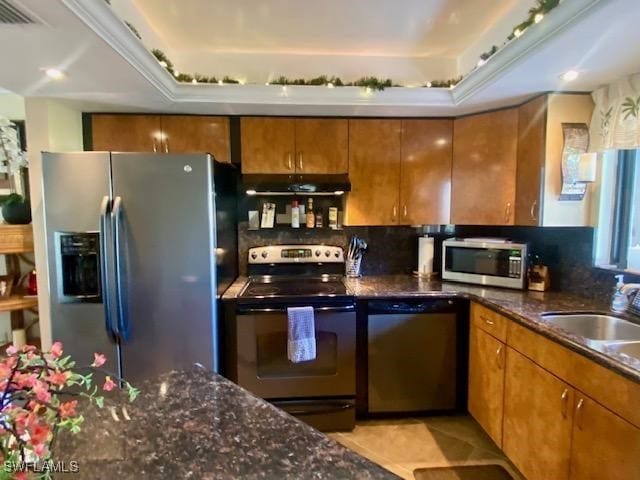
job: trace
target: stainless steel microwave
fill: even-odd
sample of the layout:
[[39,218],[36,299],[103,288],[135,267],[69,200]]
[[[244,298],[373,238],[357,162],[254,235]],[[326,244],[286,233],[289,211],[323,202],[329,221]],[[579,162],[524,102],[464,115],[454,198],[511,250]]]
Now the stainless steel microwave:
[[484,285],[520,289],[526,289],[528,244],[524,243],[515,243],[505,239],[473,238],[461,239],[454,238],[443,241],[442,258],[442,279]]

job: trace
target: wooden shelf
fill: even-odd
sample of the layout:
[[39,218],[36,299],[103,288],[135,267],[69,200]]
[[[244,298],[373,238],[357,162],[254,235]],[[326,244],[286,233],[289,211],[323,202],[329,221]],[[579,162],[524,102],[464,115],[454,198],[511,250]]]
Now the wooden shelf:
[[0,312],[5,312],[16,311],[33,308],[36,308],[38,304],[37,296],[32,296],[26,297],[19,295],[12,295],[5,299],[0,299]]
[[33,230],[31,224],[25,225],[16,225],[0,224],[0,255],[7,254],[12,254],[33,252],[34,248],[33,239]]

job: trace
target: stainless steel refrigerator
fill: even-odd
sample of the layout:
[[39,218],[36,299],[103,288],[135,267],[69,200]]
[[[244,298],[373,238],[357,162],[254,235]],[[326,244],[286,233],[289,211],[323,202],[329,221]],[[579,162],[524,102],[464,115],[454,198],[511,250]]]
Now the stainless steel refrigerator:
[[43,153],[43,185],[52,339],[64,342],[65,351],[79,361],[92,360],[94,351],[108,356],[107,368],[135,383],[168,370],[186,368],[197,362],[213,370],[218,371],[218,298],[237,275],[236,176],[234,166],[217,163],[207,154],[167,154],[81,152],[77,153]]

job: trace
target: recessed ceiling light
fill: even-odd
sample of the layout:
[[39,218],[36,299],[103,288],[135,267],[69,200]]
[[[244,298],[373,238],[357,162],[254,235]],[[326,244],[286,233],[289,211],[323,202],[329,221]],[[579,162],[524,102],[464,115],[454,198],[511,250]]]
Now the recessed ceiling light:
[[50,78],[55,80],[59,80],[63,78],[65,75],[62,71],[56,68],[50,67],[52,68],[46,68],[45,70],[45,74]]
[[537,23],[538,23],[543,20],[544,16],[543,13],[537,13],[534,18],[534,22]]
[[568,82],[575,80],[579,75],[579,72],[575,70],[568,70],[568,71],[562,74],[561,77],[562,80]]
[[477,63],[477,67],[481,67],[482,66],[486,63],[486,60],[484,58],[480,58]]

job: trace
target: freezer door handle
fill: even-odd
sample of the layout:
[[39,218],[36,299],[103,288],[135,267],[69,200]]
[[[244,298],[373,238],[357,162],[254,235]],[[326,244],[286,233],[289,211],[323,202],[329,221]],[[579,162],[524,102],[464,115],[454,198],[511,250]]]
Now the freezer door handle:
[[105,318],[105,329],[110,337],[115,337],[115,332],[113,326],[113,322],[111,304],[112,293],[110,287],[110,279],[111,271],[108,254],[110,242],[109,230],[109,214],[110,200],[108,196],[104,196],[101,203],[100,210],[100,228],[99,232],[100,240],[100,259],[101,285],[102,300]]
[[122,197],[118,196],[114,200],[112,212],[112,223],[114,227],[115,261],[115,290],[117,321],[117,334],[121,340],[127,341],[129,337],[129,321],[127,291],[127,284],[126,259],[123,258],[123,248],[122,246],[124,234],[122,226],[122,218],[123,206]]

